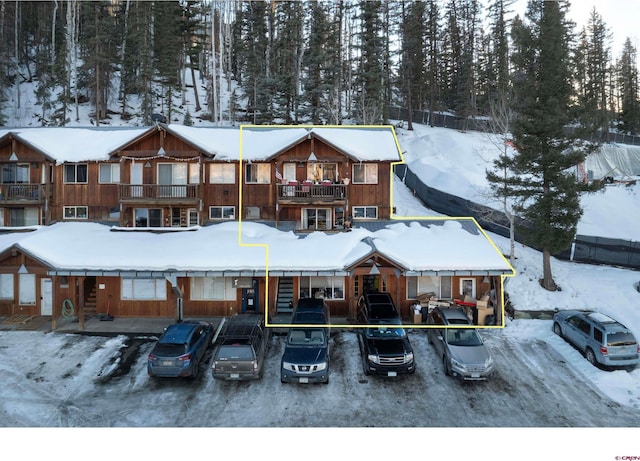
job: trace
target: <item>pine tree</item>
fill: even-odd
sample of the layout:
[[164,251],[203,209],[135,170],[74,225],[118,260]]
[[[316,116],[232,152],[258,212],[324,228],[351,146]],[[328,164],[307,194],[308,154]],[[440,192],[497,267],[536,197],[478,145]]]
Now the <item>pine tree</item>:
[[619,129],[623,132],[631,134],[638,134],[640,131],[640,100],[638,72],[637,49],[632,45],[631,41],[628,37],[624,43],[621,57],[617,66],[617,80],[620,91],[621,105],[621,111],[618,118],[619,124]]
[[597,190],[598,185],[579,182],[572,170],[585,158],[585,152],[577,147],[575,141],[566,137],[564,128],[570,121],[569,107],[572,96],[569,41],[570,27],[565,18],[567,2],[541,2],[529,1],[527,14],[530,24],[517,23],[514,35],[514,44],[518,52],[515,58],[518,78],[515,83],[516,97],[516,116],[511,128],[517,153],[509,162],[507,166],[518,174],[510,183],[514,195],[522,199],[522,216],[533,226],[525,231],[530,239],[530,244],[541,249],[543,257],[543,277],[540,284],[547,290],[557,290],[551,269],[551,255],[567,249],[574,239],[578,222],[582,214],[579,198],[580,192]]
[[610,117],[608,111],[609,106],[608,97],[608,87],[610,64],[610,43],[611,37],[607,27],[602,18],[594,8],[591,12],[588,22],[581,33],[575,57],[575,65],[578,87],[578,119],[584,133],[590,135],[598,131],[608,132]]
[[361,28],[360,33],[360,58],[357,71],[358,91],[356,106],[357,118],[361,124],[379,124],[383,122],[384,112],[384,90],[383,86],[384,76],[384,54],[382,12],[382,1],[361,1],[359,5],[360,9]]
[[403,10],[401,31],[402,35],[400,71],[400,90],[408,116],[407,130],[413,130],[412,122],[413,110],[422,106],[424,99],[424,90],[426,86],[426,79],[425,70],[427,66],[427,56],[425,46],[426,6],[425,2],[409,2]]

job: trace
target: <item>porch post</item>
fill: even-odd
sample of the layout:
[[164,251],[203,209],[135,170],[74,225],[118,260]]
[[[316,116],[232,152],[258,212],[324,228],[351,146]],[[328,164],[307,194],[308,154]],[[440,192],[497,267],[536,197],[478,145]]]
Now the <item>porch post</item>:
[[78,289],[78,312],[77,312],[79,323],[79,330],[84,331],[85,320],[84,307],[84,285],[85,277],[77,277]]

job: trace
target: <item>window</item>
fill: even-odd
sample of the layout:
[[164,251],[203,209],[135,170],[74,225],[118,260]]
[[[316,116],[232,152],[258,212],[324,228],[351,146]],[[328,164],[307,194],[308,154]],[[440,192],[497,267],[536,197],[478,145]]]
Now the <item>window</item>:
[[235,206],[211,206],[209,210],[209,219],[214,220],[231,220],[235,219]]
[[212,163],[209,167],[209,183],[214,184],[235,184],[236,173],[235,172],[235,164],[229,163]]
[[271,175],[271,165],[266,163],[255,163],[253,164],[247,164],[245,172],[245,182],[249,184],[251,183],[256,184],[269,184],[271,181],[270,173]]
[[353,184],[378,184],[378,164],[364,163],[366,164],[359,163],[361,164],[353,164]]
[[36,305],[36,278],[35,274],[19,274],[19,305]]
[[378,210],[376,206],[354,206],[352,210],[353,210],[353,219],[378,219]]
[[468,296],[475,299],[476,297],[476,280],[472,278],[464,278],[460,280],[460,292],[463,297]]
[[14,227],[38,225],[39,210],[35,207],[31,207],[29,208],[9,208],[9,226]]
[[88,206],[63,206],[64,219],[87,219],[88,215]]
[[121,278],[121,300],[166,300],[167,296],[166,283],[166,279],[146,278]]
[[191,300],[224,300],[235,301],[237,297],[236,290],[233,286],[233,277],[195,277],[191,279]]
[[110,163],[108,164],[99,164],[99,183],[104,184],[116,184],[120,182],[120,164]]
[[313,277],[300,277],[300,286],[299,297],[322,297],[325,299],[339,300],[344,299],[344,277],[330,276],[317,276]]
[[325,181],[338,182],[337,171],[337,164],[333,163],[312,163],[307,163],[307,179],[318,182]]
[[26,183],[30,183],[29,164],[4,164],[2,168],[2,182],[6,184]]
[[134,210],[135,222],[135,227],[162,227],[162,209],[158,208],[153,208],[149,209],[145,208],[137,208]]
[[331,221],[331,209],[327,208],[306,208],[302,210],[302,226],[304,229],[323,230],[331,229],[332,226]]
[[88,168],[86,164],[64,164],[64,183],[87,183],[88,173],[87,175]]
[[419,296],[417,295],[431,292],[435,293],[435,296],[441,299],[452,299],[451,287],[452,277],[448,276],[416,276],[414,277],[407,277],[407,299],[415,299]]
[[5,300],[14,300],[14,278],[13,274],[0,274],[0,299]]

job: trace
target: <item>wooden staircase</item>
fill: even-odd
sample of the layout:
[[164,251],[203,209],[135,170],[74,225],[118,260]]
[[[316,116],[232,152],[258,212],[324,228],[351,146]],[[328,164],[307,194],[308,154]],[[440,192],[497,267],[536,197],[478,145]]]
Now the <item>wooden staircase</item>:
[[85,295],[84,307],[83,310],[85,318],[90,318],[96,315],[97,311],[97,303],[96,286],[94,285],[90,292]]
[[280,277],[278,281],[278,285],[276,305],[276,314],[288,313],[292,313],[293,310],[292,305],[294,295],[293,290],[293,278],[289,277]]

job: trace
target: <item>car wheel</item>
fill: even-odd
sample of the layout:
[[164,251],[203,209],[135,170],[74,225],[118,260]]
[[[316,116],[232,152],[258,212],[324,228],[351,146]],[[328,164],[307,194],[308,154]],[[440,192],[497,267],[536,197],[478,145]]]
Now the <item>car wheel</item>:
[[281,377],[281,382],[282,384],[286,384],[287,382],[286,380],[282,378],[282,375]]
[[449,364],[446,358],[447,357],[443,357],[443,364],[444,372],[446,376],[451,376],[451,372]]
[[553,327],[553,332],[557,335],[561,337],[563,337],[562,330],[558,322],[554,322]]
[[588,347],[585,353],[586,358],[592,365],[596,366],[598,365],[596,359],[594,352],[589,348]]
[[370,375],[370,371],[368,366],[366,362],[366,360],[364,356],[362,356],[361,359],[363,372],[365,376],[366,376]]

